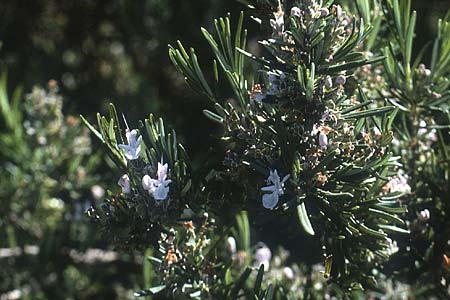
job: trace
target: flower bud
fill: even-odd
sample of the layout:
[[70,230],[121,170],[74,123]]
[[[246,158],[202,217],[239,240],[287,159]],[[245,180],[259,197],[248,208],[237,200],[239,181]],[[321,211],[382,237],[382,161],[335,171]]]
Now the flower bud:
[[122,189],[122,192],[126,194],[132,193],[131,192],[130,181],[128,176],[129,175],[125,174],[119,179],[118,184]]

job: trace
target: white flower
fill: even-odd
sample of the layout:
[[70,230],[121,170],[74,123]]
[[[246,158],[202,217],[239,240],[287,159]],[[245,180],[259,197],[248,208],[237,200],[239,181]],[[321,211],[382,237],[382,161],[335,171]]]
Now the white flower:
[[261,190],[267,192],[272,192],[268,194],[263,194],[262,201],[264,207],[268,209],[273,209],[277,204],[279,200],[279,196],[284,195],[284,184],[290,176],[289,174],[285,176],[281,181],[279,176],[277,170],[270,170],[270,174],[267,180],[267,184],[272,184],[261,188]]
[[105,190],[100,186],[99,185],[95,185],[91,187],[91,192],[94,198],[97,200],[101,199],[105,194]]
[[418,217],[419,221],[424,222],[428,221],[430,218],[430,211],[427,209],[425,209],[419,212]]
[[261,246],[256,250],[255,255],[256,266],[259,267],[262,265],[264,265],[264,269],[267,270],[269,269],[270,262],[272,255],[271,251],[265,244],[261,243]]
[[398,192],[409,194],[411,193],[411,188],[407,182],[408,179],[406,175],[401,175],[401,174],[393,178],[385,185],[384,189],[390,191],[391,193]]
[[284,267],[283,270],[283,274],[287,279],[292,280],[296,277],[295,276],[293,269],[292,271],[292,268],[288,267]]
[[300,8],[299,8],[295,6],[291,8],[291,13],[290,11],[291,16],[300,17],[301,17],[301,12]]
[[158,162],[157,179],[152,179],[149,175],[145,175],[142,179],[142,185],[145,191],[146,190],[152,195],[155,200],[160,201],[166,199],[169,191],[169,186],[167,186],[171,183],[171,179],[167,179],[168,166],[166,162],[164,165],[162,159],[161,162]]
[[140,155],[141,147],[142,136],[137,137],[138,133],[137,130],[132,130],[130,131],[128,127],[126,130],[126,136],[128,144],[128,145],[123,144],[119,144],[118,147],[125,150],[124,152],[125,156],[128,160],[133,160],[138,159]]
[[389,238],[387,238],[386,241],[387,247],[386,251],[389,256],[394,254],[398,252],[399,250],[399,248],[396,241]]
[[226,247],[227,251],[231,254],[235,254],[237,250],[236,241],[233,236],[229,236],[227,239],[226,243]]
[[419,128],[417,134],[423,137],[425,141],[424,142],[420,141],[420,145],[423,150],[427,150],[427,148],[431,147],[432,144],[437,141],[437,138],[436,129],[429,130],[427,127],[427,123],[423,120],[421,120],[419,124]]
[[427,132],[427,123],[423,120],[421,120],[419,124],[419,128],[417,134],[420,135],[425,135]]
[[381,138],[382,134],[380,130],[379,130],[377,126],[374,126],[373,130],[374,138],[377,139]]
[[324,84],[327,89],[329,89],[333,87],[333,84],[331,76],[327,75],[325,79]]
[[311,136],[316,136],[319,132],[320,131],[319,128],[320,126],[316,123],[312,125],[314,126],[313,127],[311,132]]
[[128,176],[129,175],[126,174],[122,175],[118,182],[118,185],[122,188],[122,192],[126,194],[132,193],[131,192],[130,181]]

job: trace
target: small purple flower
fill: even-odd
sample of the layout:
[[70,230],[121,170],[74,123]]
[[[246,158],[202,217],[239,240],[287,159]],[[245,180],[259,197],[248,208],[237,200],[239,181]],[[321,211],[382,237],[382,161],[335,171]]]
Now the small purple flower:
[[319,135],[319,145],[323,150],[327,149],[328,143],[328,138],[326,134],[322,132],[320,132]]
[[335,83],[338,85],[343,86],[346,82],[346,77],[344,75],[340,75],[335,79]]

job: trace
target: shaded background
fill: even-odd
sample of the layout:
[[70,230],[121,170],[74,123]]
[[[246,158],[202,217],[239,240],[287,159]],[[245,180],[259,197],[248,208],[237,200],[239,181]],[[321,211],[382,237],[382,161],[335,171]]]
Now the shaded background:
[[[213,19],[229,12],[234,16],[244,7],[233,0],[143,0],[139,1],[111,0],[0,0],[0,40],[3,44],[0,53],[0,62],[8,71],[8,84],[11,90],[19,85],[28,93],[36,83],[44,87],[50,78],[58,81],[64,98],[64,113],[75,115],[82,114],[92,121],[98,111],[105,113],[109,102],[114,102],[118,110],[124,112],[133,127],[150,112],[162,117],[176,129],[180,140],[186,147],[194,161],[203,155],[213,140],[212,135],[217,128],[203,116],[202,111],[209,104],[205,98],[192,92],[171,64],[168,55],[167,45],[181,39],[186,47],[193,46],[204,66],[211,62],[211,52],[200,31],[201,26],[212,29]],[[11,282],[5,286],[0,285],[0,296],[18,282],[26,281],[28,276],[41,277],[40,272],[52,272],[53,268],[60,268],[61,274],[75,278],[78,285],[73,287],[61,285],[59,279],[47,285],[43,282],[46,296],[52,299],[70,299],[69,290],[73,289],[73,299],[118,299],[130,294],[123,292],[140,288],[135,284],[142,281],[142,267],[138,262],[143,259],[129,254],[110,264],[96,265],[85,265],[64,261],[67,257],[41,257],[42,266],[36,264],[35,274],[18,273],[37,261],[22,260],[6,272],[0,273],[0,277],[10,273],[10,278],[0,278],[0,282]],[[434,36],[436,20],[449,8],[449,0],[415,0],[412,5],[418,10],[416,45],[416,51]],[[95,234],[95,228],[88,227],[87,231],[93,231],[84,242],[83,247],[106,247]],[[270,234],[274,242],[290,243],[285,236],[276,231],[278,226],[273,226]],[[99,170],[101,177],[106,180],[111,179],[111,170],[103,163]],[[247,21],[250,40],[255,42],[257,26]],[[71,239],[61,244],[77,246]],[[53,266],[46,265],[51,259],[55,261]]]
[[[180,39],[188,46],[193,46],[204,65],[211,61],[210,51],[200,32],[201,26],[211,29],[214,18],[230,12],[235,16],[244,7],[235,1],[215,0],[184,1],[180,0],[149,0],[135,1],[113,0],[62,0],[39,0],[35,1],[21,0],[10,1],[2,0],[0,4],[0,41],[4,41],[0,57],[8,69],[11,86],[22,85],[27,91],[35,84],[45,84],[50,78],[59,81],[66,100],[65,107],[74,114],[82,113],[92,118],[97,111],[104,111],[108,102],[115,102],[119,111],[125,111],[130,120],[142,119],[150,112],[162,115],[175,127],[189,152],[194,155],[203,151],[203,137],[211,132],[211,124],[202,117],[201,111],[206,101],[188,89],[180,75],[176,73],[167,55],[167,45]],[[437,18],[442,16],[450,4],[448,0],[435,0],[423,1],[415,0],[412,5],[419,11],[417,25],[417,44],[422,45],[432,38]],[[251,37],[256,28],[252,22],[247,27]]]

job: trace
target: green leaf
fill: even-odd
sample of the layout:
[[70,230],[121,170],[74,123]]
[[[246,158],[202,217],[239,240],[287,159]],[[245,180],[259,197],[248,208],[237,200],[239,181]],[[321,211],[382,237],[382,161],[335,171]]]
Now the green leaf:
[[314,92],[315,74],[315,64],[313,63],[311,63],[311,67],[309,71],[306,89],[306,97],[308,101],[312,101],[314,96]]
[[105,141],[102,136],[102,134],[93,127],[81,114],[80,117],[82,121],[89,130],[102,142],[105,143]]
[[259,295],[263,278],[264,274],[264,264],[261,264],[258,271],[255,281],[254,288],[254,293],[257,295]]
[[232,291],[231,292],[231,299],[236,299],[237,296],[240,289],[242,288],[249,277],[252,271],[252,269],[248,267],[247,267],[236,282],[234,287]]
[[272,284],[270,284],[267,289],[266,292],[264,299],[265,300],[272,300],[274,295],[274,289]]
[[203,110],[204,115],[211,120],[217,123],[222,124],[223,124],[223,118],[220,116],[210,111],[205,109],[206,110]]
[[370,116],[381,115],[391,111],[395,109],[395,107],[391,106],[386,106],[384,107],[371,109],[352,113],[344,114],[341,116],[345,119],[358,119],[368,117]]
[[409,230],[404,229],[399,227],[390,225],[378,224],[378,227],[384,230],[385,231],[387,231],[395,233],[408,234],[410,233]]
[[147,290],[136,292],[134,294],[135,297],[141,297],[158,294],[166,288],[166,285],[159,285],[161,286],[156,286],[151,288]]
[[303,201],[301,204],[297,206],[297,211],[300,223],[302,226],[302,227],[307,234],[314,236],[315,234],[313,228],[309,219],[305,204]]

